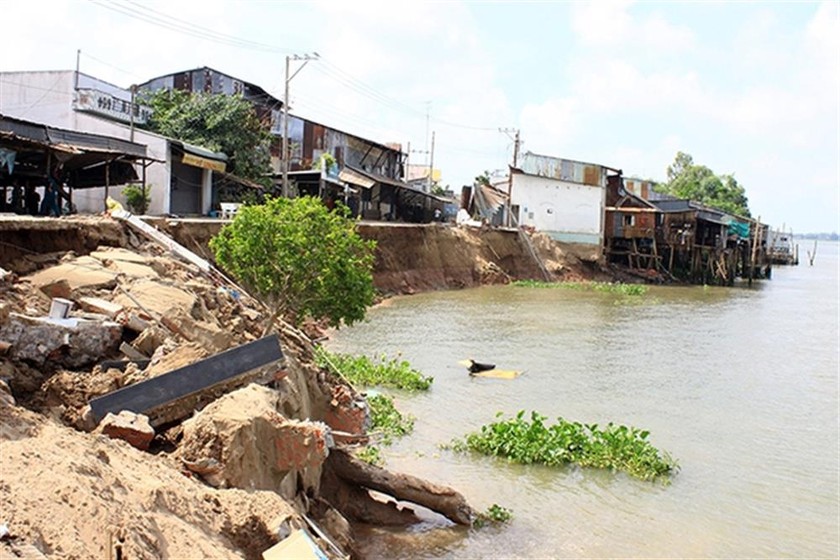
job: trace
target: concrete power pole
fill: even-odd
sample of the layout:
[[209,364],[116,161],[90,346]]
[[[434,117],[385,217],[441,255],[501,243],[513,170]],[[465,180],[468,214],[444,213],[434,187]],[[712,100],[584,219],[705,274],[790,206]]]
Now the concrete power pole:
[[517,167],[518,161],[518,157],[520,146],[520,130],[505,128],[499,131],[509,135],[510,132],[514,132],[514,142],[513,159],[509,173],[505,223],[507,227],[512,227],[511,199],[512,191],[512,178],[513,174],[512,169]]
[[[282,177],[282,193],[283,197],[288,198],[290,194],[288,179],[288,174],[290,166],[288,129],[289,125],[289,83],[303,68],[310,60],[316,60],[321,57],[317,53],[285,56],[285,81],[283,111],[283,116],[282,157],[283,176]],[[290,76],[290,61],[303,61],[299,68]]]
[[435,135],[435,131],[432,131],[431,142],[429,170],[429,174],[427,184],[427,192],[431,193],[433,181],[433,173],[434,155]]

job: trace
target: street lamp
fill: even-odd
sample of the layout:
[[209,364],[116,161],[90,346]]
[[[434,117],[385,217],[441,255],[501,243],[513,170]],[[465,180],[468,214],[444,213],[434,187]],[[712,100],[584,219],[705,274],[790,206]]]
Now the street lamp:
[[[288,134],[288,130],[289,114],[288,110],[289,104],[289,83],[303,68],[310,60],[318,60],[320,57],[316,51],[311,54],[285,56],[285,88],[283,108],[283,122],[282,150],[283,166],[282,191],[283,197],[288,198],[290,194],[288,181],[289,163]],[[300,66],[290,77],[290,60],[299,61],[303,61]]]

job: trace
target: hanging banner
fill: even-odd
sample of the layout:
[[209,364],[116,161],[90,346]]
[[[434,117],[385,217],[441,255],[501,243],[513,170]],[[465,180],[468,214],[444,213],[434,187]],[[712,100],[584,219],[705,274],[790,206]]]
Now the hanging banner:
[[226,170],[226,163],[219,161],[205,158],[184,152],[182,159],[182,163],[192,166],[219,172],[223,174]]

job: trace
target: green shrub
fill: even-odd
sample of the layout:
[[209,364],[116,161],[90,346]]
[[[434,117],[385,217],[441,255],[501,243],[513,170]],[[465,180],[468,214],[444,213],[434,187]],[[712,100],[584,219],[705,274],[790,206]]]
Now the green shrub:
[[151,201],[151,186],[147,185],[144,192],[143,186],[139,184],[130,184],[123,188],[122,193],[126,200],[129,211],[135,214],[145,214]]
[[505,457],[512,461],[524,464],[536,463],[555,466],[573,463],[583,467],[590,467],[623,471],[635,477],[645,480],[651,480],[673,474],[679,469],[678,464],[666,453],[659,452],[648,440],[649,432],[630,427],[610,423],[602,430],[595,424],[587,425],[558,418],[557,424],[545,425],[546,417],[532,411],[530,421],[524,419],[524,411],[520,411],[514,418],[495,422],[482,427],[479,432],[470,433],[462,440],[454,440],[452,448],[459,451],[472,450],[486,455]]

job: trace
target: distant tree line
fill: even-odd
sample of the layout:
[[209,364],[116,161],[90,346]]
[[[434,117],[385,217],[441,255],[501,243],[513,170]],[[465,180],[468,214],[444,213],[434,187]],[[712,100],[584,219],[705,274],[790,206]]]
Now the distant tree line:
[[690,199],[718,209],[730,214],[746,217],[751,217],[745,190],[731,174],[717,175],[707,166],[695,164],[691,155],[679,151],[675,157],[674,161],[667,169],[667,182],[659,183],[654,186],[654,191],[683,199]]

